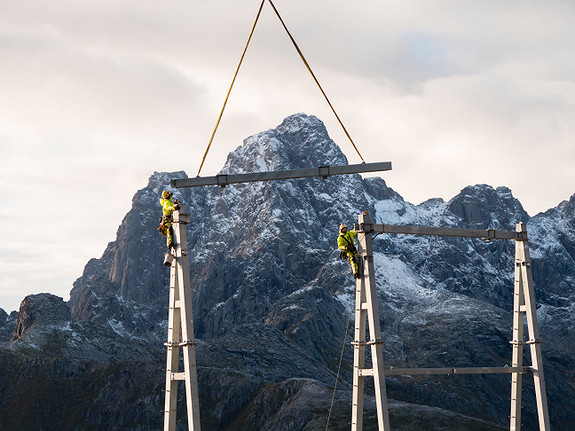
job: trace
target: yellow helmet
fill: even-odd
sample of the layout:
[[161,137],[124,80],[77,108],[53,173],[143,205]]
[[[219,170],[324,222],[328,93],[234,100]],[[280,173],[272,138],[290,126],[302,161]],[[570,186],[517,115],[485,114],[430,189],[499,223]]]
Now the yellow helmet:
[[347,226],[343,224],[342,223],[339,227],[339,229],[340,233],[343,229],[345,229],[347,230]]
[[166,190],[165,189],[162,193],[162,198],[167,199],[170,197],[171,197],[171,193]]

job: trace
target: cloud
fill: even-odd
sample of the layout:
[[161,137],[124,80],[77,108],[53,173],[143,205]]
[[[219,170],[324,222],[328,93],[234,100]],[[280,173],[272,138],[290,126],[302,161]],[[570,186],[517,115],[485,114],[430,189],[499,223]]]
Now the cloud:
[[[48,290],[65,297],[88,259],[100,256],[130,206],[131,198],[153,171],[185,170],[195,176],[259,5],[224,0],[159,2],[144,0],[134,3],[121,0],[86,3],[58,0],[50,2],[3,2],[0,24],[0,213],[7,217],[18,215],[19,224],[4,225],[0,231],[7,247],[0,250],[0,305],[10,308],[19,294]],[[364,157],[369,161],[392,161],[394,170],[383,175],[390,186],[414,203],[436,196],[448,199],[468,184],[484,183],[509,186],[531,214],[548,209],[574,193],[575,58],[573,54],[575,3],[565,0],[511,2],[428,0],[405,2],[340,3],[316,0],[274,2]],[[202,173],[210,176],[221,170],[227,155],[248,136],[276,126],[287,116],[299,111],[318,116],[353,164],[360,161],[272,11],[266,3]],[[10,246],[21,241],[34,244],[35,254],[13,260]]]

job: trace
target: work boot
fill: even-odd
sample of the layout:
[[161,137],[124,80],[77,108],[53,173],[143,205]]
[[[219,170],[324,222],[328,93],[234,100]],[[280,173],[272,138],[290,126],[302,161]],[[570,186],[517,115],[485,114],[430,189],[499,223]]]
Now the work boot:
[[163,264],[166,266],[171,266],[174,258],[174,256],[168,252],[164,254],[165,255]]

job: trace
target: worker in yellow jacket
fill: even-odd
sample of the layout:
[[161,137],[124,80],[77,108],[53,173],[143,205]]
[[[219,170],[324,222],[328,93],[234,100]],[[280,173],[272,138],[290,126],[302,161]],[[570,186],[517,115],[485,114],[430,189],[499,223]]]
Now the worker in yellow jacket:
[[354,242],[354,238],[357,233],[353,230],[348,231],[345,225],[341,224],[339,230],[338,244],[338,248],[341,250],[340,255],[343,259],[348,259],[351,265],[354,278],[359,278],[358,257],[357,251]]
[[163,215],[160,220],[160,224],[158,230],[163,235],[167,235],[167,246],[169,250],[173,245],[172,215],[174,210],[179,210],[179,203],[176,198],[172,202],[172,194],[166,190],[164,190],[160,199],[160,204],[162,207]]

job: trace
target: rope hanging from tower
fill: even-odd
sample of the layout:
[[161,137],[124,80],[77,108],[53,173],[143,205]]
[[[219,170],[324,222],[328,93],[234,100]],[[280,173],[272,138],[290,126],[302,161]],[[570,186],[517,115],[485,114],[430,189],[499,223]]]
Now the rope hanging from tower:
[[343,130],[362,162],[365,163],[365,161],[336,111],[315,75],[306,59],[294,38],[288,29],[279,12],[271,0],[262,0],[247,41],[235,72],[213,131],[202,159],[197,175],[199,176],[203,167],[207,155],[209,151],[218,128],[230,95],[241,66],[250,43],[265,2],[268,1],[277,16],[305,66],[310,73],[315,83],[316,83]]

